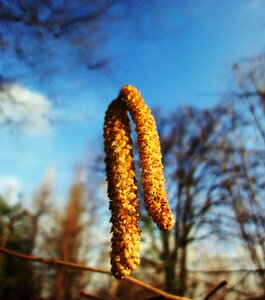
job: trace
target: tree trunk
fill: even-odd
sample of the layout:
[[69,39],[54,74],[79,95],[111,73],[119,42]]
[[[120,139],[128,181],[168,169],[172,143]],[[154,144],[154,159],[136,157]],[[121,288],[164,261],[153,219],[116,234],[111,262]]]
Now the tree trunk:
[[184,296],[185,293],[187,288],[187,271],[186,267],[187,259],[187,244],[183,244],[182,248],[179,249],[181,249],[180,258],[179,264],[180,266],[179,274],[177,282],[177,295],[182,296]]
[[164,268],[165,279],[164,277],[165,283],[165,290],[170,293],[175,294],[177,293],[176,273],[175,267],[176,269],[175,261],[169,257],[169,258],[165,260],[164,265],[165,263]]
[[175,294],[177,290],[176,277],[176,261],[177,257],[175,251],[174,252],[170,251],[169,244],[169,239],[170,233],[166,231],[163,231],[162,234],[163,248],[162,259],[164,263],[164,280],[165,290],[170,293]]
[[56,278],[55,283],[55,292],[54,299],[59,300],[64,300],[65,298],[65,291],[66,287],[65,280],[65,274],[66,270],[64,266],[59,266],[57,270]]

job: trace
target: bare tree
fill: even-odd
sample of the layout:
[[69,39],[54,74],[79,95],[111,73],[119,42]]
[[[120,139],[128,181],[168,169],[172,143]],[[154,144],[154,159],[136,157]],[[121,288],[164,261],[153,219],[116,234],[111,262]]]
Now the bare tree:
[[[0,66],[0,85],[6,84],[18,79],[23,82],[28,78],[35,82],[39,78],[52,89],[53,77],[60,78],[64,76],[72,78],[76,76],[81,80],[87,77],[86,83],[92,80],[89,72],[107,69],[114,57],[119,56],[122,52],[122,47],[115,47],[116,39],[134,33],[139,37],[140,33],[146,38],[147,34],[145,29],[156,17],[157,21],[163,14],[164,9],[159,1],[145,2],[138,3],[134,1],[108,0],[91,1],[87,0],[69,1],[33,0],[13,1],[13,2],[0,0],[0,46],[3,54]],[[164,35],[168,33],[156,22],[156,30],[152,32],[152,37]],[[174,5],[174,9],[182,10],[186,8],[179,1]],[[161,17],[161,26],[166,21]],[[16,68],[18,61],[21,67]],[[163,7],[168,8],[169,3]],[[109,47],[110,40],[113,44]],[[137,30],[140,25],[141,31]]]
[[[37,241],[40,236],[40,219],[48,213],[49,200],[50,200],[52,193],[52,181],[49,174],[43,183],[38,189],[33,198],[33,203],[30,209],[25,207],[22,202],[14,205],[7,204],[9,199],[0,198],[1,205],[0,232],[0,237],[1,245],[8,247],[11,249],[23,252],[31,255],[37,247]],[[4,260],[2,255],[0,259],[1,269],[1,282],[0,297],[13,299],[17,299],[17,295],[29,299],[39,296],[42,283],[42,274],[31,265],[26,265],[11,258]]]
[[[31,236],[31,216],[28,210],[23,207],[21,203],[10,205],[4,197],[0,196],[0,240],[1,246],[7,247],[14,250],[26,253],[31,254],[31,247],[32,243]],[[37,285],[34,279],[34,268],[30,265],[24,263],[10,257],[5,257],[1,255],[0,258],[0,299],[17,299],[17,294],[24,298],[33,299],[38,294]]]
[[246,59],[234,64],[233,67],[234,75],[236,80],[236,84],[234,88],[235,92],[232,96],[232,98],[238,105],[238,109],[243,106],[245,110],[245,115],[247,114],[246,111],[249,111],[248,121],[256,127],[256,131],[257,135],[259,134],[265,144],[265,126],[264,122],[265,104],[265,71],[264,67],[265,59],[265,54],[252,58]]
[[[111,12],[116,6],[122,11],[128,6],[117,0],[109,1],[102,0],[98,1],[91,1],[81,0],[74,3],[67,1],[58,2],[56,1],[36,1],[26,0],[12,3],[5,1],[0,1],[0,26],[1,46],[4,54],[20,60],[21,66],[20,71],[12,72],[12,70],[1,74],[1,83],[29,75],[28,71],[33,68],[34,72],[37,76],[46,76],[50,77],[56,69],[57,74],[63,72],[67,73],[80,64],[85,68],[93,70],[103,68],[109,61],[105,58],[101,58],[99,54],[99,45],[104,46],[107,32],[104,28],[107,24],[114,21],[121,16]],[[5,63],[11,60],[6,59]]]
[[233,68],[237,71],[238,83],[237,89],[240,91],[235,94],[234,101],[228,112],[230,126],[231,128],[229,133],[226,137],[226,144],[230,151],[224,152],[222,157],[220,157],[220,166],[223,170],[223,177],[222,186],[220,192],[227,206],[231,208],[228,218],[230,225],[230,230],[226,232],[227,236],[231,236],[239,242],[245,250],[248,260],[248,264],[255,268],[257,272],[252,272],[247,275],[254,277],[255,286],[256,290],[265,294],[264,285],[265,237],[264,233],[265,229],[265,225],[264,188],[265,184],[264,177],[264,148],[265,144],[264,101],[264,57],[258,57],[257,59],[249,60],[241,65],[237,65]]
[[[58,237],[58,254],[60,258],[69,261],[76,262],[79,260],[78,256],[78,252],[80,248],[81,244],[81,233],[82,229],[81,222],[82,214],[84,210],[83,207],[84,187],[82,183],[78,177],[73,184],[70,191],[67,210],[61,224],[61,232]],[[56,273],[55,288],[54,295],[55,299],[73,299],[74,295],[78,294],[80,290],[80,276],[75,272],[68,271],[64,266],[59,266]]]
[[214,224],[218,223],[211,216],[212,212],[216,206],[220,205],[220,199],[213,196],[219,179],[219,171],[216,153],[219,149],[220,120],[224,111],[221,107],[211,110],[199,110],[190,107],[186,107],[177,111],[171,118],[158,121],[158,127],[160,131],[160,136],[167,180],[168,192],[172,207],[175,212],[176,223],[173,233],[161,232],[162,249],[157,244],[153,249],[161,249],[159,254],[163,264],[163,268],[165,279],[165,290],[182,295],[187,292],[188,288],[188,274],[187,269],[189,245],[196,240],[202,240],[215,231]]

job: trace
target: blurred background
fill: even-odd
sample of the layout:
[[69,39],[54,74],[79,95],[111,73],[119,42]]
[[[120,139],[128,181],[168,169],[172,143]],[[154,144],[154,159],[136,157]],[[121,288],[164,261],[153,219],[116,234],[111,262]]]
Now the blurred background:
[[[139,90],[155,116],[160,137],[169,202],[176,218],[175,228],[170,232],[161,232],[153,225],[144,208],[141,192],[141,264],[132,276],[174,294],[201,299],[223,279],[229,282],[217,295],[215,299],[265,299],[265,210],[264,199],[265,177],[265,46],[264,41],[265,21],[265,0],[202,1],[182,0],[125,1],[117,0],[69,0],[0,1],[0,245],[19,252],[46,257],[53,257],[108,269],[110,246],[109,202],[106,191],[103,140],[102,136],[105,111],[124,84],[132,84]],[[79,299],[81,290],[108,299],[147,299],[153,295],[139,287],[122,281],[117,281],[106,275],[26,262],[0,254],[0,299]]]

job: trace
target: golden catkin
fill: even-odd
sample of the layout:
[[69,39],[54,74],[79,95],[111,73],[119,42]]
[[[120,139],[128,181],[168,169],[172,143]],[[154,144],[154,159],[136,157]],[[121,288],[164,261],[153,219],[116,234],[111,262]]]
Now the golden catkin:
[[115,99],[109,106],[105,116],[104,129],[104,147],[106,155],[105,161],[108,185],[108,195],[110,199],[110,208],[112,215],[111,219],[112,225],[111,231],[112,233],[111,270],[113,275],[117,278],[121,278],[130,274],[131,270],[135,269],[140,262],[139,253],[140,232],[139,225],[139,212],[137,192],[135,172],[133,160],[132,143],[130,136],[130,127],[129,120],[124,102],[119,99]]
[[149,108],[145,103],[141,95],[136,88],[130,85],[126,85],[121,89],[120,96],[126,104],[126,106],[136,126],[136,130],[138,137],[138,142],[140,161],[140,166],[142,170],[142,180],[145,204],[149,213],[160,229],[170,230],[174,224],[174,219],[167,201],[167,194],[165,188],[165,180],[163,174],[162,156],[161,155],[159,138],[154,118]]

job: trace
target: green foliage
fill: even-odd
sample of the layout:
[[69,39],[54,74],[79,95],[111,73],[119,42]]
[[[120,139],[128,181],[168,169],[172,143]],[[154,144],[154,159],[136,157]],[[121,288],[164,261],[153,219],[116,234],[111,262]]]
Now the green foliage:
[[[30,238],[31,217],[27,210],[20,204],[9,205],[7,201],[4,197],[0,196],[0,238],[1,246],[4,246],[12,250],[24,253],[30,253],[32,248],[32,242]],[[0,298],[13,300],[18,299],[33,299],[35,291],[33,280],[33,270],[31,265],[26,262],[19,260],[16,258],[1,254],[0,259]]]

